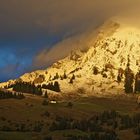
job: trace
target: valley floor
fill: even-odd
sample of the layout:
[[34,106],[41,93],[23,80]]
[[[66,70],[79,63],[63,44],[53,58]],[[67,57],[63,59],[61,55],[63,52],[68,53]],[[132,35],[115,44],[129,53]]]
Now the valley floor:
[[[6,99],[0,100],[0,140],[49,140],[48,136],[52,136],[53,140],[68,140],[63,136],[72,135],[86,135],[89,133],[76,129],[60,130],[56,130],[50,131],[50,127],[51,125],[57,117],[70,119],[77,120],[85,120],[90,118],[95,115],[103,112],[109,110],[114,110],[122,115],[128,115],[132,116],[132,115],[140,112],[140,108],[137,104],[136,97],[132,95],[131,97],[119,96],[111,98],[95,97],[85,97],[78,99],[67,101],[62,101],[55,104],[51,104],[45,105],[42,104],[45,99],[43,97],[30,95],[26,95],[26,98],[21,100],[11,99]],[[126,129],[121,130],[117,129],[115,130],[120,140],[135,140],[136,136],[133,132],[131,128]]]

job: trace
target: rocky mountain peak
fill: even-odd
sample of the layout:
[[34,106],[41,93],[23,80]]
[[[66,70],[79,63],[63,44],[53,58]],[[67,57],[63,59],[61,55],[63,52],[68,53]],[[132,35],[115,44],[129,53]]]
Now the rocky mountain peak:
[[[34,82],[41,85],[56,81],[58,81],[63,92],[69,92],[76,89],[83,88],[83,84],[89,91],[87,92],[99,92],[104,89],[108,91],[112,90],[111,87],[117,87],[117,83],[115,83],[119,71],[123,72],[126,68],[128,63],[129,58],[129,66],[133,73],[136,74],[140,68],[140,29],[133,27],[128,26],[117,21],[111,20],[106,22],[98,29],[96,39],[95,36],[93,42],[91,38],[91,43],[87,43],[89,50],[83,53],[80,49],[71,51],[71,53],[65,58],[53,64],[52,67],[45,69],[47,70],[36,71],[31,73],[27,73],[19,78],[23,81],[30,82]],[[7,85],[12,81],[0,84],[1,87]],[[75,78],[70,84],[71,79],[74,74]],[[123,86],[121,84],[119,88],[123,90]],[[67,78],[63,78],[65,73]],[[16,81],[14,79],[12,83]]]

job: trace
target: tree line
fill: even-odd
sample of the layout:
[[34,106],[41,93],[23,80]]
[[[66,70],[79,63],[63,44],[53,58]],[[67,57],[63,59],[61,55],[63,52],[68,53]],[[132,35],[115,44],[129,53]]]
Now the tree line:
[[24,99],[26,97],[21,93],[13,93],[9,91],[0,91],[0,99],[8,99],[12,98],[17,99]]
[[117,112],[113,110],[109,110],[111,111],[105,111],[101,113],[94,115],[89,118],[81,120],[75,120],[71,118],[67,118],[58,116],[57,115],[55,121],[53,121],[49,129],[50,131],[65,130],[79,130],[85,133],[85,132],[89,135],[84,136],[80,136],[71,134],[72,135],[67,135],[68,139],[69,140],[110,140],[119,140],[119,139],[116,132],[119,130],[125,130],[132,129],[133,133],[139,138],[140,138],[140,115],[139,113],[135,114],[132,116],[126,115],[122,115]]
[[35,84],[34,83],[22,82],[17,82],[13,85],[12,86],[14,91],[18,92],[27,93],[38,95],[42,95],[42,91],[41,86],[35,86]]
[[[136,74],[136,75],[134,74],[130,67],[130,59],[128,54],[128,59],[126,69],[124,70],[121,68],[118,69],[117,81],[119,85],[122,81],[124,75],[124,87],[125,93],[140,93],[140,69]],[[100,73],[100,72],[98,68],[99,67],[94,66],[93,69],[93,74],[96,75]],[[107,71],[107,68],[104,68],[104,69],[101,73],[105,79],[106,77],[107,79],[107,74],[102,72]],[[110,66],[108,65],[109,68],[113,68],[113,66]]]
[[125,92],[128,93],[139,93],[140,91],[140,72],[139,70],[135,76],[133,72],[130,68],[130,60],[128,57],[128,63],[124,73],[125,75],[125,79],[124,84]]
[[58,92],[62,91],[60,89],[59,83],[56,81],[54,83],[52,82],[48,84],[44,84],[43,83],[42,88],[47,89]]

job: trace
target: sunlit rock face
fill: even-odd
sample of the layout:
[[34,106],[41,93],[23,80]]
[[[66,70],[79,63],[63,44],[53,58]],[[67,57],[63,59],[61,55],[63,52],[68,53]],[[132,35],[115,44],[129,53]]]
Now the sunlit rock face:
[[[125,25],[120,25],[117,23],[113,23],[115,22],[111,23],[111,29],[112,31],[112,24],[114,25],[114,29],[116,29],[110,34],[112,35],[107,35],[101,30],[97,38],[98,38],[93,46],[92,46],[84,57],[85,57],[83,60],[91,64],[90,62],[92,61],[92,64],[97,65],[101,68],[107,64],[109,63],[109,64],[113,65],[115,69],[121,68],[125,69],[128,62],[128,57],[130,60],[130,66],[132,70],[136,73],[140,65],[140,30],[132,27],[128,27]],[[108,33],[110,29],[110,28],[108,28]],[[116,27],[117,25],[117,29]]]
[[[96,38],[95,36],[91,37],[92,33],[91,32],[87,38],[90,36],[90,41],[88,38],[87,48],[89,49],[86,51],[81,51],[80,49],[72,51],[67,57],[55,63],[50,67],[45,70],[41,70],[30,73],[25,74],[20,77],[20,80],[28,82],[33,82],[36,84],[46,84],[51,82],[58,81],[61,88],[61,92],[65,93],[75,91],[80,92],[84,92],[92,94],[93,93],[123,93],[124,76],[124,72],[128,64],[134,75],[139,71],[140,65],[140,29],[127,25],[118,21],[110,20],[105,23],[96,31],[97,33]],[[119,72],[123,73],[122,74],[122,82],[118,85],[117,81],[117,77]],[[0,84],[0,86],[4,86],[15,82],[16,80]],[[73,75],[75,75],[75,78],[71,84],[70,81]],[[87,39],[83,39],[84,42]],[[64,74],[66,76],[64,79]]]

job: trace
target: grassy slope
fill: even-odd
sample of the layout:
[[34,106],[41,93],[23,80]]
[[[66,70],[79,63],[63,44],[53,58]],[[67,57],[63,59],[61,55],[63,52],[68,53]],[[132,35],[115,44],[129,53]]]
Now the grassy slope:
[[[28,119],[31,122],[42,120],[43,120],[46,124],[50,122],[54,119],[56,115],[62,116],[71,117],[75,119],[80,119],[89,117],[95,113],[104,111],[105,110],[113,109],[123,114],[132,114],[140,111],[136,103],[136,99],[132,97],[133,98],[121,98],[119,97],[114,99],[106,98],[97,98],[93,97],[89,98],[82,98],[78,100],[73,100],[74,105],[72,109],[66,107],[67,103],[65,102],[60,103],[56,104],[51,104],[47,106],[43,106],[42,103],[43,99],[44,98],[35,96],[27,95],[29,96],[25,98],[27,99],[20,100],[10,99],[0,100],[0,118],[5,117],[7,122],[7,120],[11,120],[13,122],[27,122]],[[19,140],[23,140],[28,138],[30,140],[30,139],[39,140],[41,139],[42,135],[46,135],[47,130],[44,130],[41,135],[32,133],[6,132],[0,132],[0,139],[3,140],[13,140],[13,138],[16,140],[16,138]],[[59,137],[62,133],[64,134],[69,132],[63,130],[60,134],[60,132],[54,132],[49,135],[56,135]],[[46,111],[50,112],[51,116],[48,118],[42,116],[42,114]],[[121,136],[125,136],[126,132],[121,132],[120,134]],[[82,132],[73,131],[70,133],[80,133]],[[0,123],[2,124],[2,120]],[[130,138],[134,136],[132,134],[132,136]]]

